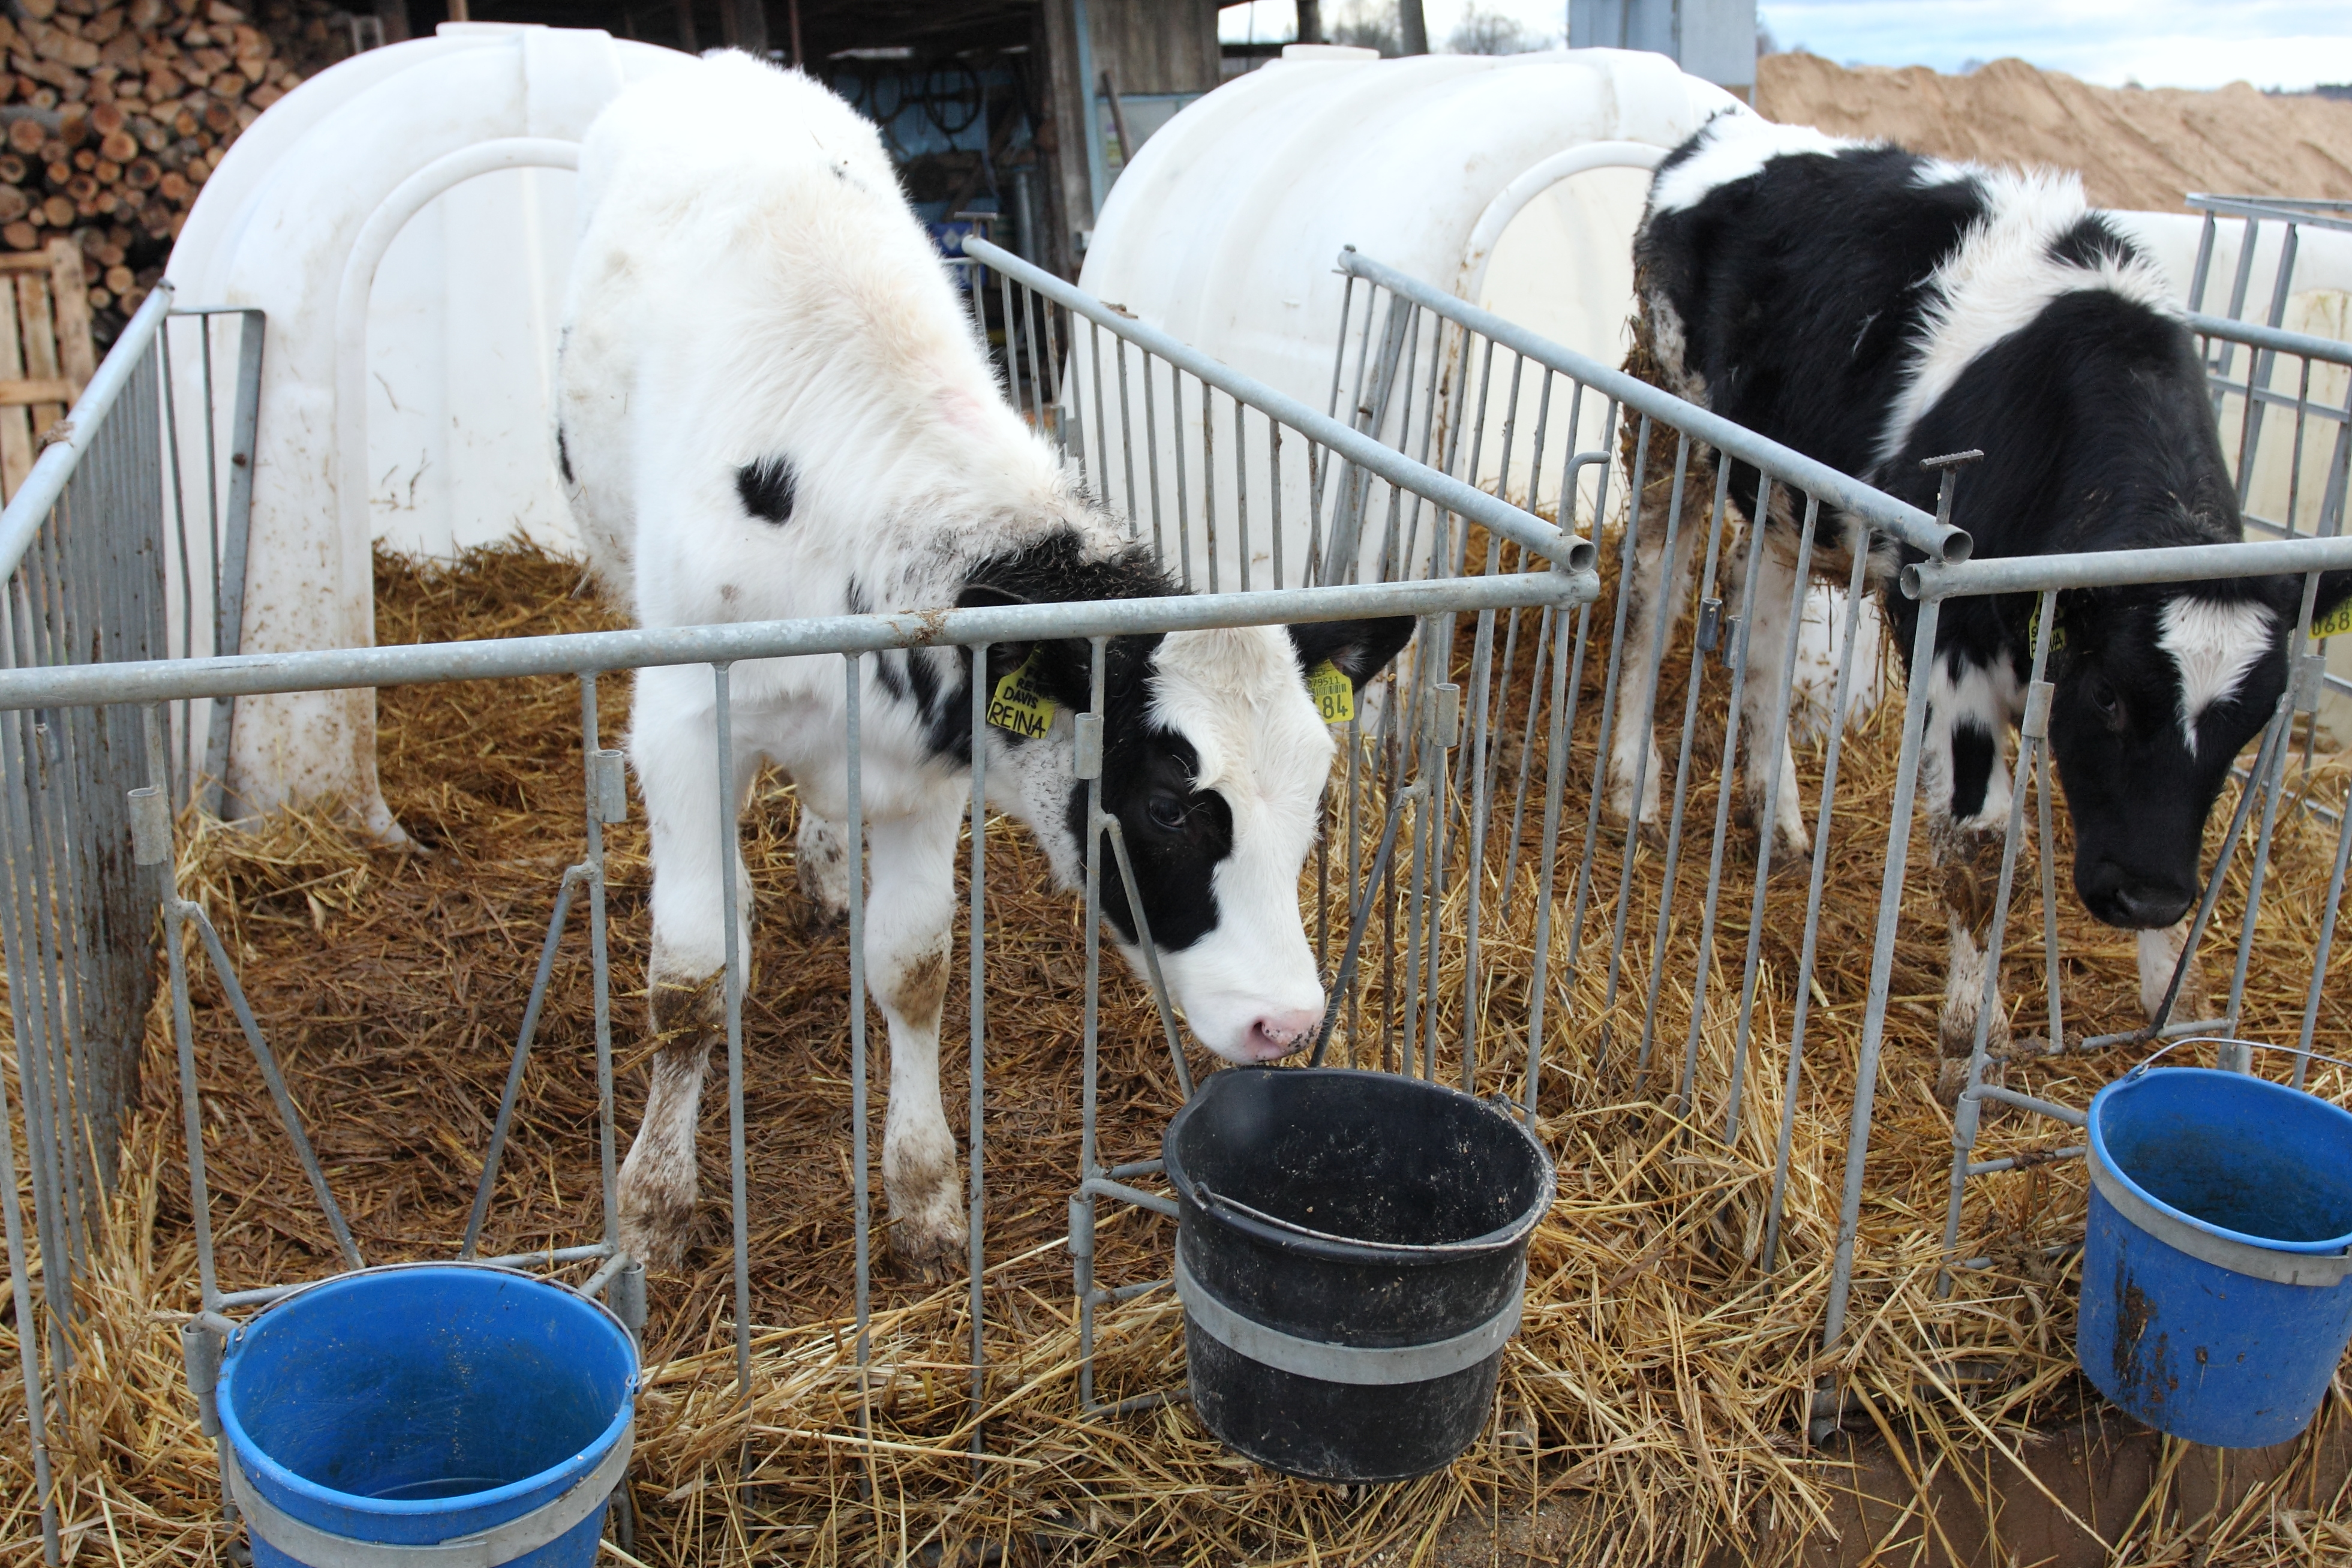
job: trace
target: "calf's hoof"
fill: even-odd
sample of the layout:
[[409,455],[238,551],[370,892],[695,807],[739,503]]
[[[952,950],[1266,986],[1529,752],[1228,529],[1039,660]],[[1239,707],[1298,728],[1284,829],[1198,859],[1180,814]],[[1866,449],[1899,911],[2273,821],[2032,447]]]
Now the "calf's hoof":
[[[1937,1088],[1937,1100],[1948,1113],[1955,1111],[1968,1085],[1969,1062],[1965,1057],[1957,1058],[1948,1057],[1940,1059]],[[2005,1062],[1997,1058],[1988,1060],[1979,1082],[1982,1086],[2005,1087]],[[1984,1100],[1979,1102],[1980,1123],[1995,1121],[2006,1114],[2010,1108],[2000,1101]]]
[[693,1194],[654,1194],[623,1185],[618,1240],[622,1250],[643,1265],[648,1274],[674,1274],[681,1271],[694,1216]]
[[966,1261],[968,1234],[961,1222],[946,1228],[936,1224],[892,1223],[889,1249],[897,1271],[906,1279],[925,1284],[940,1284],[959,1275]]
[[[846,908],[831,908],[814,896],[805,895],[792,913],[797,930],[805,937],[816,937],[841,930],[846,925]],[[803,892],[807,895],[809,890],[803,886]]]

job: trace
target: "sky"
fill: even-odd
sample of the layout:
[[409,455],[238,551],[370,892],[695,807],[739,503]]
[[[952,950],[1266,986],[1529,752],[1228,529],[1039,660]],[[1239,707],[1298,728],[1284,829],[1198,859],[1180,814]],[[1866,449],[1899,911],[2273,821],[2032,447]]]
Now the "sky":
[[[1759,17],[1783,48],[1800,47],[1835,61],[1892,66],[1924,64],[1949,73],[1974,62],[2011,56],[2100,84],[2212,88],[2241,79],[2263,88],[2305,89],[2318,82],[2352,82],[2352,0],[1759,0]],[[1220,29],[1228,39],[1292,37],[1296,16],[1290,0],[1261,0],[1223,9]],[[1485,0],[1486,8],[1516,16],[1535,32],[1557,40],[1564,27],[1565,0]],[[1465,0],[1423,0],[1433,43],[1441,44],[1465,7]],[[1345,10],[1350,0],[1325,0],[1326,16]]]

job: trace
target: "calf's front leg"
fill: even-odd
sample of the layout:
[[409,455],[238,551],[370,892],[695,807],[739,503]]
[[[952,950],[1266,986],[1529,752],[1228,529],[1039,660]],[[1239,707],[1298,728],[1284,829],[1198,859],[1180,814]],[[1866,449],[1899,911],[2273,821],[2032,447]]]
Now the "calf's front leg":
[[869,825],[870,887],[864,922],[866,971],[888,1031],[891,1073],[882,1156],[892,1250],[903,1269],[925,1280],[945,1279],[962,1258],[967,1234],[956,1144],[941,1105],[939,1069],[940,1016],[948,982],[948,951],[954,901],[953,860],[962,813],[961,795],[945,793],[916,812]]
[[803,918],[809,928],[818,929],[838,925],[847,917],[848,879],[855,858],[843,827],[818,815],[803,802],[800,807],[796,846],[797,881],[807,906]]
[[[1757,580],[1745,585],[1742,606],[1748,617],[1747,668],[1742,689],[1743,816],[1760,832],[1764,830],[1769,805],[1775,866],[1787,867],[1811,852],[1788,731],[1783,677],[1790,637],[1797,629],[1795,543],[1789,538],[1792,527],[1778,517],[1762,545]],[[1780,721],[1779,744],[1773,744],[1776,720]]]
[[[1611,816],[1629,827],[1655,827],[1658,822],[1663,767],[1655,738],[1655,701],[1664,661],[1689,593],[1696,543],[1712,519],[1706,503],[1690,499],[1710,489],[1711,469],[1696,461],[1685,479],[1685,514],[1668,549],[1665,511],[1670,492],[1665,480],[1652,481],[1654,508],[1647,508],[1620,592],[1626,597],[1626,612],[1621,647],[1621,671],[1608,778]],[[1638,803],[1635,795],[1636,773],[1641,775]]]
[[[719,797],[714,713],[706,671],[648,668],[637,677],[630,750],[647,811],[653,869],[653,947],[647,979],[651,1030],[656,1046],[646,1111],[620,1173],[620,1247],[653,1271],[675,1271],[682,1261],[697,1196],[699,1097],[712,1047],[725,1039],[723,853],[732,857],[739,946],[749,970],[751,900],[749,879]],[[738,810],[756,773],[758,757],[739,753],[733,760],[730,798]]]
[[[1931,812],[1928,837],[1934,865],[1940,873],[1950,942],[1946,987],[1939,1016],[1938,1097],[1948,1107],[1965,1088],[1978,1028],[1984,1027],[1988,1057],[1995,1065],[2006,1059],[2010,1043],[2010,1016],[1994,978],[1989,1015],[1986,1008],[1990,942],[2011,785],[1996,734],[1977,712],[1932,698],[1921,762],[1920,786]],[[1998,1065],[1989,1068],[1984,1081],[1999,1085],[2004,1075]]]

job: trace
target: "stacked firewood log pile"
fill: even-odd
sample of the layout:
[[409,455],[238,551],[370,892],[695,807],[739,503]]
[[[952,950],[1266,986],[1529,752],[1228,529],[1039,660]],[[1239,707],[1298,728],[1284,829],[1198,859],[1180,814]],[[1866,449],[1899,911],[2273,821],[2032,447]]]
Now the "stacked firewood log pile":
[[0,247],[31,252],[68,235],[82,251],[99,339],[106,341],[161,276],[165,257],[198,193],[238,133],[307,75],[351,53],[354,41],[349,17],[322,0],[267,0],[239,7],[218,0],[8,0],[0,25]]

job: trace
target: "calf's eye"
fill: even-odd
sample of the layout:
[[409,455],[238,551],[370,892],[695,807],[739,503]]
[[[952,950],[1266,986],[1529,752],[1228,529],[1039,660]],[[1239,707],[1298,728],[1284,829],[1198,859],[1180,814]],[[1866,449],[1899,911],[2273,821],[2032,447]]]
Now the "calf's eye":
[[2119,693],[2105,677],[2094,673],[2087,681],[2086,693],[2090,701],[2102,716],[2112,721],[2119,720],[2122,714],[2122,702]]
[[1182,826],[1187,814],[1183,802],[1171,794],[1155,793],[1147,800],[1146,812],[1149,820],[1156,826],[1166,831],[1176,831]]

